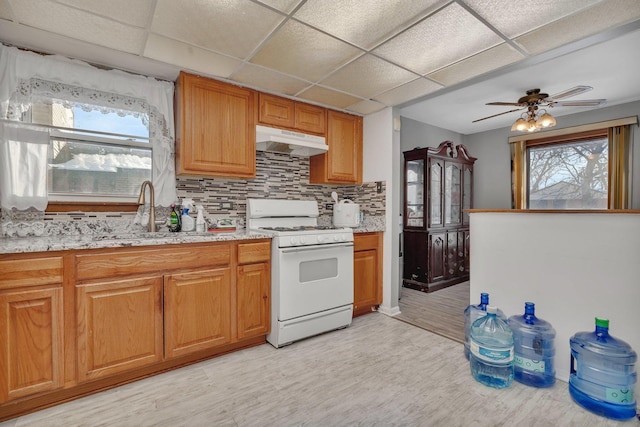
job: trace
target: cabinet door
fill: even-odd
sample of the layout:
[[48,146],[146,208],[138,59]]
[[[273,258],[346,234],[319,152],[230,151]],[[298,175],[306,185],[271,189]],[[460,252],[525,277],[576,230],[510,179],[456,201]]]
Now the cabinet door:
[[255,177],[255,96],[253,91],[202,77],[181,73],[177,83],[177,105],[178,113],[176,153],[176,175],[184,175],[238,177]]
[[428,201],[429,205],[428,220],[429,227],[440,227],[444,225],[444,187],[445,165],[444,160],[436,158],[428,158],[428,172],[429,178],[428,189],[429,197]]
[[0,402],[9,400],[35,393],[57,389],[63,385],[63,317],[62,286],[56,288],[16,290],[0,292]]
[[445,162],[444,201],[444,226],[456,226],[462,224],[462,168],[461,164],[453,162]]
[[269,263],[259,263],[239,266],[237,270],[237,329],[238,339],[242,339],[266,334],[269,332],[270,318],[270,303],[269,299],[270,277],[270,270]]
[[324,135],[326,132],[326,109],[316,106],[298,102],[295,102],[295,120],[294,127],[298,130],[315,133]]
[[229,268],[222,268],[179,274],[165,275],[164,295],[165,357],[170,358],[232,342],[231,327],[231,276]]
[[424,150],[405,153],[404,171],[405,189],[405,201],[404,224],[405,228],[425,229],[426,225],[425,192],[426,194],[425,181],[426,160],[424,156]]
[[378,265],[377,264],[377,250],[366,250],[354,252],[354,314],[358,313],[362,307],[370,307],[379,304],[378,298],[377,285],[378,281],[377,274]]
[[78,358],[78,376],[81,381],[93,379],[161,361],[163,356],[162,342],[163,338],[162,311],[162,277],[153,277],[137,278],[76,285],[77,304]]
[[409,280],[424,283],[428,283],[428,271],[429,267],[427,253],[428,255],[428,234],[424,232],[419,232],[403,231],[403,278]]
[[457,231],[451,231],[447,233],[446,260],[446,265],[445,278],[448,279],[462,275],[464,269],[463,246],[460,245],[464,243],[460,240],[461,234]]
[[446,272],[446,233],[430,233],[429,236],[429,283],[444,279]]
[[295,124],[295,118],[294,114],[295,110],[295,102],[292,100],[262,93],[259,93],[259,122],[265,124],[289,128],[293,128]]
[[463,215],[463,224],[469,226],[469,214],[468,210],[473,208],[473,166],[464,163],[463,168],[463,181],[462,179],[463,186],[462,203]]
[[380,233],[354,234],[354,308],[353,306],[354,316],[370,312],[372,308],[381,303],[381,270],[382,264],[381,260]]
[[310,183],[329,183],[356,184],[362,182],[362,117],[356,116],[331,110],[327,110],[327,142],[329,149],[327,153],[310,157]]

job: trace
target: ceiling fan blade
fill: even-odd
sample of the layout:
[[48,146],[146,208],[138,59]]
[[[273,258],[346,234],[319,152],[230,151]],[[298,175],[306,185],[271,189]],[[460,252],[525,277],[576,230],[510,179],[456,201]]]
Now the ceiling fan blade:
[[479,119],[472,121],[472,123],[478,122],[484,120],[499,116],[509,113],[522,110],[522,108],[517,108],[519,109],[515,109],[507,111],[493,115],[489,116]]
[[593,87],[587,86],[577,86],[572,88],[571,88],[564,91],[551,96],[550,99],[557,100],[555,99],[560,99],[574,96],[587,92],[593,89]]
[[487,105],[506,106],[525,106],[521,103],[505,102],[491,102],[486,104]]
[[606,99],[593,99],[591,100],[586,100],[564,101],[557,101],[559,102],[553,101],[551,102],[551,106],[578,107],[594,107],[606,104]]

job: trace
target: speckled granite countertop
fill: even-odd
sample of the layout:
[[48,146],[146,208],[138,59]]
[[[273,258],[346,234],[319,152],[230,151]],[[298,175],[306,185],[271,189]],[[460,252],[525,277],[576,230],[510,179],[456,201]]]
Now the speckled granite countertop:
[[0,254],[38,252],[68,250],[143,246],[203,242],[211,242],[271,238],[271,235],[243,230],[224,232],[197,232],[177,233],[167,232],[128,234],[80,235],[37,237],[0,238]]
[[[132,234],[77,235],[66,235],[35,237],[0,237],[0,254],[41,252],[67,250],[127,247],[188,243],[245,240],[271,238],[270,234],[238,230],[226,232],[191,232],[183,233],[161,232],[151,233],[147,232]],[[367,224],[366,226],[355,228],[353,233],[361,233],[385,231],[379,224]]]

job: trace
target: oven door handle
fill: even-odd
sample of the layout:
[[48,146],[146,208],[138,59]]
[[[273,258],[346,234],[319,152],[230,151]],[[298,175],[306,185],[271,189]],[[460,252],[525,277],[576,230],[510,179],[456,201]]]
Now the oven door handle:
[[280,251],[283,253],[288,253],[301,252],[317,250],[324,249],[337,248],[348,247],[352,247],[355,245],[351,242],[347,243],[331,244],[317,245],[307,246],[291,248],[283,249]]

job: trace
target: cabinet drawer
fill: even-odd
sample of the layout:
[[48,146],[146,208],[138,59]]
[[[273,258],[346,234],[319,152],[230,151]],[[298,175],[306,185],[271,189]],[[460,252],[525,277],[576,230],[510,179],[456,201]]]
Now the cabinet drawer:
[[354,234],[354,252],[365,250],[374,249],[378,249],[378,243],[379,237],[377,233],[368,234]]
[[219,265],[229,265],[231,258],[231,244],[217,244],[209,246],[198,246],[170,249],[141,249],[137,250],[131,249],[95,254],[76,255],[76,276],[78,281],[99,278],[110,277],[134,274],[153,273],[160,271],[179,269],[188,269]]
[[250,243],[244,243],[238,244],[238,264],[245,264],[263,262],[270,260],[271,246],[271,241],[262,241],[264,242]]
[[0,289],[7,289],[17,287],[47,285],[45,284],[61,283],[63,279],[63,261],[62,257],[48,257],[46,258],[30,258],[11,260],[4,260],[0,261],[0,270],[2,273],[0,276]]

